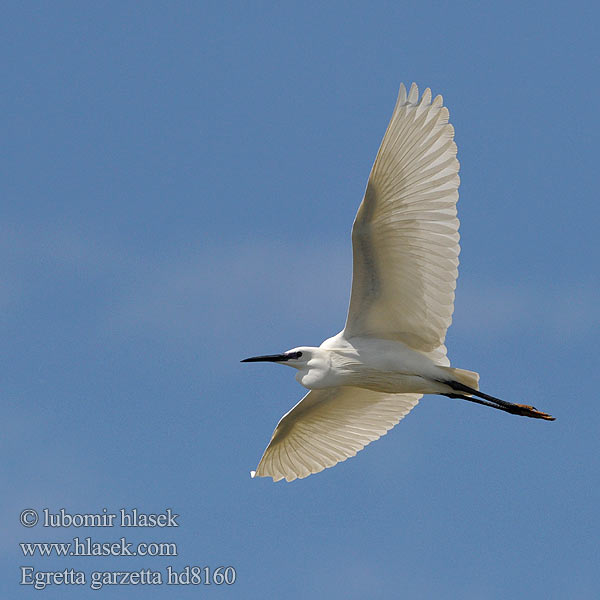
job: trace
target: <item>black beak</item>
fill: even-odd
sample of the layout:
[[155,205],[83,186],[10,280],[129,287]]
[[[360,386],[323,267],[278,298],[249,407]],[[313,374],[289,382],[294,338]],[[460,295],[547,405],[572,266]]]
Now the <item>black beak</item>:
[[276,354],[274,355],[266,355],[247,358],[240,361],[241,362],[261,362],[265,361],[272,362],[283,362],[295,357],[288,354]]

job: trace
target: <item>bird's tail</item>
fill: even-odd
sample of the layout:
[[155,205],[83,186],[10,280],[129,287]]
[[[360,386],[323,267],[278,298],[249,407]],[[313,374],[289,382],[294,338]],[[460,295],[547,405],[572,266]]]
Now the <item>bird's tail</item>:
[[463,369],[448,367],[439,367],[448,373],[449,379],[456,381],[476,390],[479,390],[479,373]]

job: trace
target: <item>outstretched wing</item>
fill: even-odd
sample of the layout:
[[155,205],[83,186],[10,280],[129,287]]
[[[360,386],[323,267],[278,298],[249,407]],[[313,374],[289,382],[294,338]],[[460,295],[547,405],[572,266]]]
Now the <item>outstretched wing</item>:
[[386,394],[353,387],[341,387],[321,390],[312,390],[280,420],[256,470],[252,475],[272,477],[275,482],[284,478],[289,481],[319,472],[353,456],[371,442],[384,435],[417,404],[421,394]]
[[431,91],[427,88],[419,101],[417,85],[413,84],[408,95],[402,84],[397,103],[372,169],[365,194],[353,225],[353,278],[350,304],[344,337],[369,336],[402,341],[413,348],[429,354],[441,364],[446,364],[444,340],[452,318],[459,252],[458,220],[456,214],[459,180],[453,127],[448,123],[449,114],[440,95],[431,101]]

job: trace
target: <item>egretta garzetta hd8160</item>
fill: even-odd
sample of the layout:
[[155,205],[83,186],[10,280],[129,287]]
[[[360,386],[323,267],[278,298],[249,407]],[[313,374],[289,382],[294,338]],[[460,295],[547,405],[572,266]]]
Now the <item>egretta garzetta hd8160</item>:
[[428,88],[419,100],[418,87],[413,83],[408,94],[402,84],[395,108],[379,150],[352,229],[353,275],[349,310],[344,330],[316,347],[297,347],[281,354],[252,357],[241,362],[272,361],[297,369],[296,380],[311,391],[280,420],[254,474],[290,481],[313,474],[349,458],[393,427],[416,405],[423,394],[436,394],[463,399],[521,416],[552,420],[551,416],[527,405],[513,404],[478,391],[479,374],[450,366],[444,341],[452,318],[459,252],[458,220],[456,215],[459,181],[454,132],[441,96],[433,98]]

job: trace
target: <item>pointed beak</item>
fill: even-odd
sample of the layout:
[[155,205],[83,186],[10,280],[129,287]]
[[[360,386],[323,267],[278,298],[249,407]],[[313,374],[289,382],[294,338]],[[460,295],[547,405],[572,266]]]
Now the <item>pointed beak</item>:
[[241,362],[283,362],[289,360],[291,357],[287,354],[276,354],[274,355],[266,355],[247,358],[240,361]]

